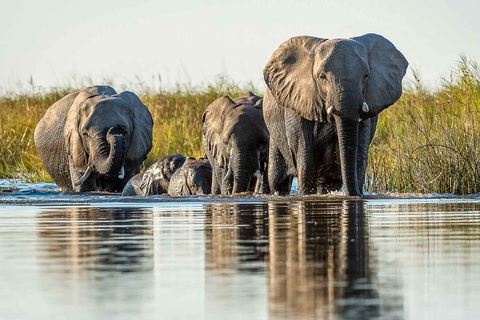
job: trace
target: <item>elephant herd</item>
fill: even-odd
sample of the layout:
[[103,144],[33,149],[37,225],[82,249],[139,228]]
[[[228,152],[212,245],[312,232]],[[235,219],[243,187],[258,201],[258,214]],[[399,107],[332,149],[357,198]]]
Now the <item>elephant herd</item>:
[[207,106],[202,118],[205,155],[199,160],[178,154],[166,156],[155,163],[143,173],[139,173],[141,165],[152,147],[153,120],[147,108],[135,94],[129,91],[118,93],[109,86],[94,86],[67,95],[52,105],[38,123],[34,135],[35,144],[41,159],[48,172],[61,190],[72,192],[97,191],[121,192],[125,195],[142,195],[167,194],[174,196],[201,194],[228,195],[246,192],[283,195],[289,195],[294,176],[298,178],[298,191],[299,195],[322,194],[343,188],[346,196],[362,196],[369,146],[375,132],[379,113],[399,99],[408,62],[389,40],[377,34],[367,34],[362,36],[346,39],[326,39],[307,36],[293,37],[281,44],[273,53],[263,71],[266,87],[263,99],[250,92],[240,97],[220,97]]

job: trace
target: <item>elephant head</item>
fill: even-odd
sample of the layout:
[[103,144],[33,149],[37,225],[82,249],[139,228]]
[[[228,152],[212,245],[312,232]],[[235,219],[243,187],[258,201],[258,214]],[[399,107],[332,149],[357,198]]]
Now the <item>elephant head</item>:
[[159,195],[167,193],[170,180],[175,171],[181,167],[187,158],[180,154],[174,154],[165,157],[154,163],[143,173],[135,175],[127,184],[124,188],[122,194],[124,196],[142,196]]
[[212,168],[208,159],[201,158],[197,160],[192,157],[187,157],[185,161],[181,167],[172,174],[168,188],[168,195],[173,196],[206,195],[211,193],[212,177]]
[[229,194],[249,191],[258,191],[260,185],[264,185],[263,176],[266,167],[265,163],[267,159],[269,134],[262,115],[262,98],[250,92],[233,100],[226,96],[217,99],[207,107],[203,115],[203,140],[206,154],[213,168],[212,194]]
[[[52,105],[37,126],[35,133],[35,142],[40,155],[49,172],[60,187],[69,191],[82,191],[101,190],[118,192],[122,190],[128,180],[139,171],[141,164],[146,157],[152,146],[152,133],[153,121],[147,108],[134,93],[126,91],[119,94],[112,88],[107,86],[94,86],[68,95]],[[66,179],[63,175],[69,175],[70,181]],[[61,160],[50,160],[56,158]]]
[[306,119],[321,122],[328,121],[336,126],[340,156],[342,181],[347,195],[359,195],[359,177],[362,173],[358,172],[357,164],[359,137],[359,122],[376,116],[383,110],[394,103],[402,94],[402,79],[405,75],[408,62],[392,43],[380,35],[367,34],[362,36],[349,39],[325,39],[306,36],[294,37],[283,43],[273,54],[264,69],[264,77],[269,90],[279,105],[294,111],[298,115]]

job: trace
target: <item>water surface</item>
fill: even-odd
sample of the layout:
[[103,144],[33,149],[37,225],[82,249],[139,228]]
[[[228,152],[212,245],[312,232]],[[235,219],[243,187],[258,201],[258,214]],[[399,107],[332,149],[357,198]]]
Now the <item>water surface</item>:
[[475,319],[480,310],[480,197],[397,195],[372,195],[362,199],[349,199],[336,196],[265,198],[252,197],[230,198],[200,197],[179,198],[157,197],[121,197],[109,194],[64,194],[49,184],[14,184],[14,188],[4,182],[0,197],[0,319],[333,319]]

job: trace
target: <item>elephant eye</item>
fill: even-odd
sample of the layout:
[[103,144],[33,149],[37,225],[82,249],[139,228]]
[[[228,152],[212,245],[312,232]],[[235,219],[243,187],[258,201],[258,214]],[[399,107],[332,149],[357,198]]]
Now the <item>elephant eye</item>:
[[325,74],[321,74],[319,77],[320,81],[325,82],[327,81],[327,78]]

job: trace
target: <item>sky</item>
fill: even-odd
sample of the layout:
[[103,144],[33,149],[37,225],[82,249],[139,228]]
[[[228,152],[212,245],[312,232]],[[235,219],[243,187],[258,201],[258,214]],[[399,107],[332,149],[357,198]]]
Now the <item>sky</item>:
[[144,87],[169,89],[178,85],[203,86],[218,82],[222,76],[237,83],[251,83],[260,89],[264,88],[262,70],[274,50],[284,41],[293,36],[308,35],[324,38],[352,37],[372,32],[380,34],[387,38],[405,55],[410,65],[404,83],[413,82],[412,70],[418,71],[424,85],[436,87],[443,78],[447,78],[463,54],[473,61],[480,61],[480,0],[370,0],[366,1],[350,0],[151,0],[41,0],[11,0],[2,5],[2,17],[0,21],[0,92],[19,91],[29,87],[44,88],[110,83],[134,91]]

